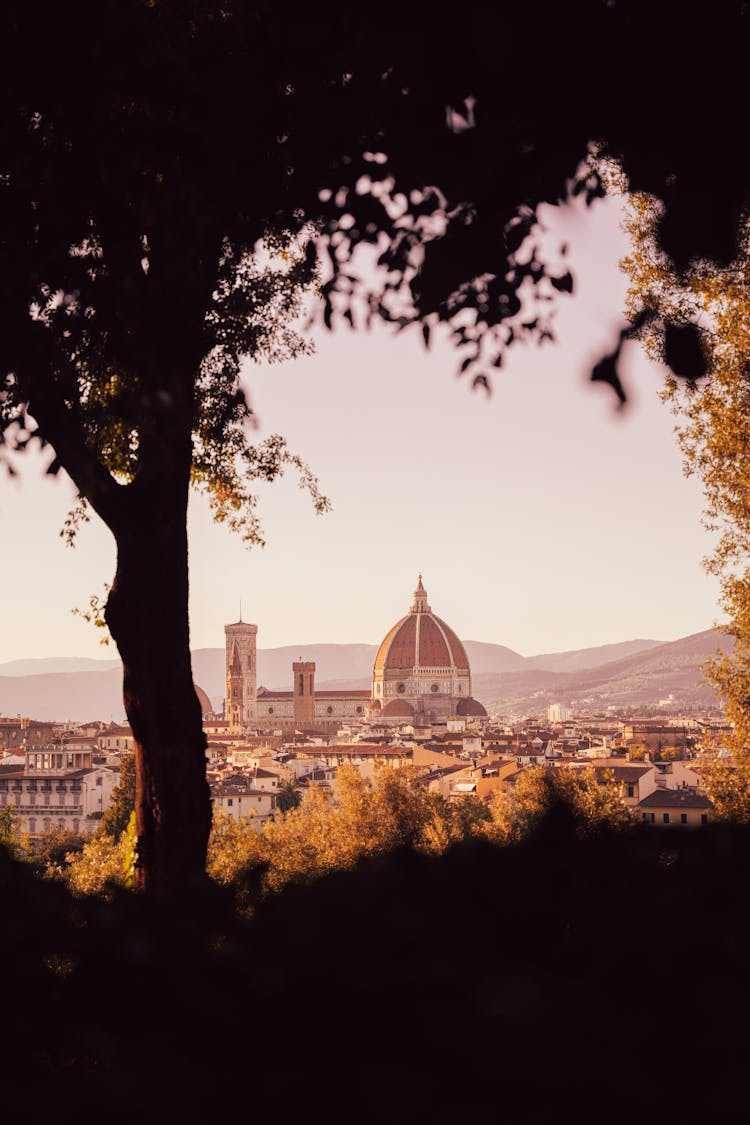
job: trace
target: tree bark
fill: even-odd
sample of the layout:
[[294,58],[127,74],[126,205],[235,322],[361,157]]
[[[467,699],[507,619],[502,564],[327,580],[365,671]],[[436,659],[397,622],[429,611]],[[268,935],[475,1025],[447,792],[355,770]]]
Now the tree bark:
[[135,740],[137,853],[135,888],[169,895],[205,880],[206,853],[211,823],[211,806],[205,768],[205,746],[200,707],[193,684],[189,643],[188,600],[187,494],[189,473],[178,473],[144,491],[135,480],[132,508],[119,521],[115,533],[118,551],[116,573],[104,616],[122,658],[124,674],[124,706]]

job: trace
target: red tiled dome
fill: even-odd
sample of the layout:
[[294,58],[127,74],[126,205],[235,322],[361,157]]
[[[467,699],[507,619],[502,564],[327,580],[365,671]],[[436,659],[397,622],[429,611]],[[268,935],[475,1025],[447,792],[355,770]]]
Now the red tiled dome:
[[382,711],[383,716],[409,717],[413,717],[414,712],[412,707],[406,700],[400,699],[394,699],[385,705]]
[[199,701],[201,709],[201,714],[205,715],[213,713],[213,707],[209,698],[207,695],[198,685],[194,684],[194,689]]
[[464,697],[458,702],[457,709],[458,716],[464,716],[487,717],[487,712],[483,705],[476,700],[470,697]]
[[443,621],[430,611],[410,613],[399,621],[389,632],[381,644],[376,656],[374,667],[375,672],[403,671],[416,667],[456,668],[469,674],[469,662],[463,645],[452,629]]

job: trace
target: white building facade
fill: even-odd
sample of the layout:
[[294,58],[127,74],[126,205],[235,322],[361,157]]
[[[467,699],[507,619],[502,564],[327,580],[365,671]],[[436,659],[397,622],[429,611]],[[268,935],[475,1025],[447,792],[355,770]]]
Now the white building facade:
[[110,802],[112,791],[119,778],[118,772],[107,766],[93,764],[91,751],[63,751],[53,748],[26,751],[24,766],[0,766],[0,808],[14,807],[19,831],[33,840],[52,828],[59,827],[80,835],[91,835]]

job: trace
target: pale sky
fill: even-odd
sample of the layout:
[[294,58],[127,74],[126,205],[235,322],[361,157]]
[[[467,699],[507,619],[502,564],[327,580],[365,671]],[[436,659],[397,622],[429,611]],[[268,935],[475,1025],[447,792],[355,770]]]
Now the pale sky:
[[[455,377],[456,355],[445,343],[426,353],[416,332],[394,338],[389,331],[318,333],[315,356],[278,366],[248,368],[250,397],[261,420],[260,436],[280,431],[318,475],[334,511],[319,517],[292,478],[264,488],[261,511],[268,546],[248,551],[237,538],[211,522],[207,504],[198,499],[190,506],[192,647],[222,646],[224,622],[237,620],[240,598],[245,619],[259,624],[259,647],[320,642],[378,642],[408,606],[420,571],[433,609],[464,638],[504,644],[526,655],[643,637],[670,640],[710,627],[718,617],[716,584],[700,567],[710,542],[700,525],[700,483],[683,477],[670,414],[657,397],[663,373],[631,344],[625,363],[632,403],[619,414],[611,390],[588,383],[591,366],[610,346],[618,330],[626,282],[616,266],[626,247],[613,203],[568,212],[563,220],[577,282],[576,296],[559,300],[557,344],[514,349],[489,398]],[[40,458],[18,459],[21,481],[0,477],[0,510],[5,568],[1,591],[0,660],[53,655],[112,657],[116,651],[99,646],[99,632],[70,613],[113,576],[114,550],[110,534],[95,518],[82,530],[76,550],[67,549],[58,535],[73,494],[69,480],[43,477]]]

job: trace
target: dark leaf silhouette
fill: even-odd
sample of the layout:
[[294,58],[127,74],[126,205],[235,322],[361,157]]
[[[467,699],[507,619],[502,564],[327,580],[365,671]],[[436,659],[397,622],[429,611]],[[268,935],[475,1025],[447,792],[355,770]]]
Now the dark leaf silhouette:
[[664,345],[665,361],[677,377],[692,381],[703,377],[707,374],[706,357],[701,343],[700,332],[695,324],[665,324]]
[[568,272],[560,276],[552,276],[550,279],[552,286],[557,290],[561,292],[573,293],[574,289],[574,281],[571,273]]
[[618,372],[618,365],[620,357],[620,348],[618,347],[615,352],[606,356],[595,365],[591,375],[591,382],[602,382],[611,386],[618,398],[620,405],[624,405],[627,397]]

